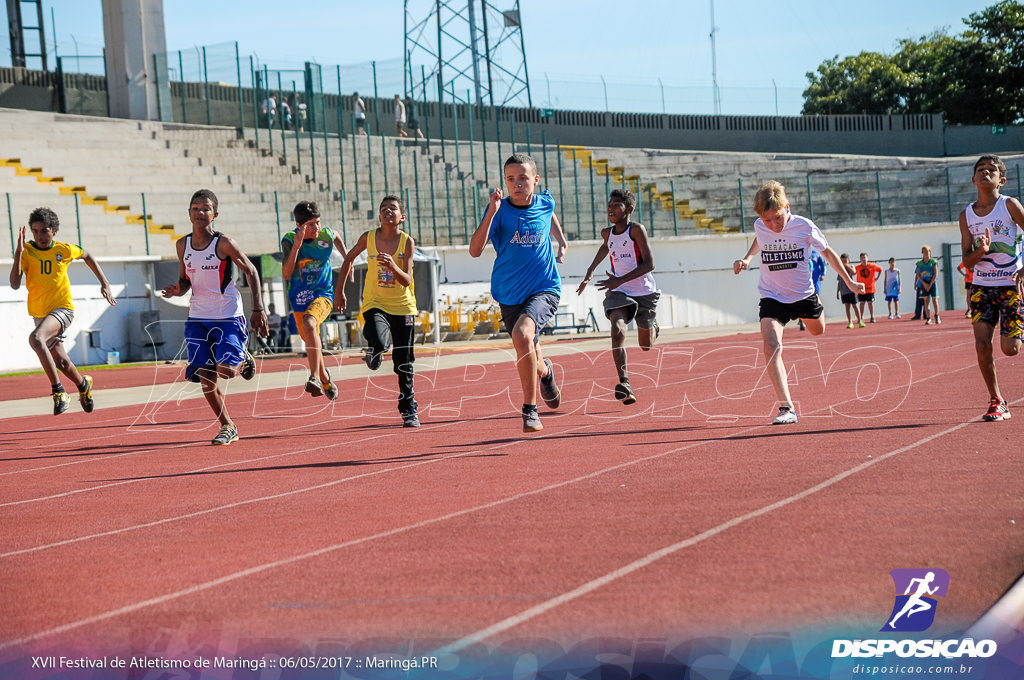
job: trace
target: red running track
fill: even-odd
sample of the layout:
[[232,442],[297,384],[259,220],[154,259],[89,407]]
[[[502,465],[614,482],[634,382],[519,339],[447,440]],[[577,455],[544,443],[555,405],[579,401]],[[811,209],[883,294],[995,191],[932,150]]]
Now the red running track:
[[[227,448],[207,445],[215,430],[203,399],[164,406],[150,425],[139,417],[146,405],[104,409],[101,388],[96,412],[6,419],[0,439],[0,570],[0,658],[72,647],[98,653],[172,645],[167,640],[232,648],[245,640],[429,639],[456,647],[526,638],[572,640],[613,635],[632,637],[791,630],[843,625],[878,631],[893,605],[892,569],[939,567],[952,576],[941,625],[951,631],[980,617],[1018,576],[1024,562],[1021,421],[978,423],[987,403],[967,321],[951,318],[936,328],[902,320],[850,331],[834,323],[820,339],[788,329],[786,356],[801,420],[796,426],[770,427],[775,395],[761,367],[759,336],[747,334],[709,340],[665,342],[649,353],[629,349],[637,405],[625,408],[611,397],[614,373],[608,351],[585,351],[580,343],[557,342],[564,400],[558,412],[541,412],[546,429],[534,435],[521,434],[513,363],[486,364],[431,371],[421,359],[416,386],[424,427],[403,431],[395,410],[393,373],[346,381],[334,407],[301,394],[301,385],[228,396],[243,439]],[[1001,356],[996,363],[1010,406],[1024,403],[1022,361]]]

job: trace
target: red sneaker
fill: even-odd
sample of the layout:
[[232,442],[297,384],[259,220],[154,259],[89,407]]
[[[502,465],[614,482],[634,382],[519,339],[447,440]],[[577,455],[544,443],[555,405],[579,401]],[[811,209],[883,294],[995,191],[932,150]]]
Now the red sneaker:
[[983,420],[989,422],[996,422],[1010,419],[1011,415],[1008,409],[1007,403],[999,397],[991,399],[987,413],[983,416]]

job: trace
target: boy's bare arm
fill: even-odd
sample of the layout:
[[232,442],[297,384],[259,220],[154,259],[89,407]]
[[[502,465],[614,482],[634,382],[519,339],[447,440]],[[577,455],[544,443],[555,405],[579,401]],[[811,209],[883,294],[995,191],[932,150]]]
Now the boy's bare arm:
[[733,266],[735,274],[739,274],[742,271],[748,268],[752,257],[759,251],[759,243],[755,237],[745,256],[740,259],[735,261]]
[[115,306],[116,302],[109,283],[104,274],[100,266],[89,253],[83,250],[82,259],[91,269],[101,285],[101,293],[111,306]]
[[985,235],[975,240],[969,230],[966,215],[966,211],[961,211],[959,218],[959,227],[961,235],[962,264],[969,269],[973,268],[989,251],[991,243],[991,236],[989,230],[986,229]]
[[187,237],[183,237],[176,242],[176,247],[179,263],[179,277],[177,282],[162,289],[162,293],[163,297],[168,298],[182,295],[190,289],[191,283],[187,277],[184,262],[184,255],[185,241]]
[[347,253],[338,276],[338,283],[335,287],[334,298],[333,303],[335,311],[343,311],[347,306],[347,297],[344,290],[344,282],[353,276],[353,264],[354,260],[358,255],[366,250],[367,237],[367,233],[363,233],[359,238],[354,246]]
[[295,241],[290,244],[282,243],[283,254],[282,271],[282,276],[285,281],[290,280],[294,272],[297,265],[298,255],[301,248],[301,242],[304,237],[304,227],[299,227],[295,233]]
[[597,252],[582,281],[577,290],[577,295],[581,294],[591,279],[594,271],[597,267],[605,258],[609,251],[607,244],[607,238],[611,228],[604,228],[602,231],[602,237],[603,241]]
[[853,280],[850,276],[848,270],[843,266],[839,257],[831,247],[826,247],[822,253],[823,257],[830,266],[838,272],[843,281],[852,292],[863,294],[865,290],[864,284]]
[[480,224],[470,239],[469,252],[472,257],[478,257],[482,254],[487,242],[490,229],[494,218],[499,208],[502,195],[502,189],[496,188],[491,194],[487,209],[483,218]]
[[21,261],[25,246],[26,240],[26,226],[21,226],[19,230],[19,235],[10,274],[10,285],[12,289],[17,290],[20,288],[22,276],[21,265]]
[[252,310],[250,320],[252,328],[262,337],[268,337],[269,333],[267,318],[264,308],[261,285],[259,275],[255,267],[233,239],[225,236],[221,238],[218,244],[218,250],[222,250],[223,254],[229,257],[245,275],[252,297]]
[[567,252],[568,244],[557,216],[552,214],[550,230],[550,235],[556,240],[558,247],[556,254],[556,262],[560,264],[564,263],[564,259]]

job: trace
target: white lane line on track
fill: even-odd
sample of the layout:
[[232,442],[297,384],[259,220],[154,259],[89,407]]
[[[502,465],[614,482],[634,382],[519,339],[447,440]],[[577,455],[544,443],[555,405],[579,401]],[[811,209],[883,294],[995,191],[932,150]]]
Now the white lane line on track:
[[437,656],[454,653],[515,627],[562,605],[589,594],[608,584],[642,569],[660,560],[742,524],[809,497],[877,464],[962,429],[974,421],[966,421],[920,440],[884,454],[836,475],[808,489],[729,520],[699,534],[658,550],[573,589],[464,637],[431,653]]

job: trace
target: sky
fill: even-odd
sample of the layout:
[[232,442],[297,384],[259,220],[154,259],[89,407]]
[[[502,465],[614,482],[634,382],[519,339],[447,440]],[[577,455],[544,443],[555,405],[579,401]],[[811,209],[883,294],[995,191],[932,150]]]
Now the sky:
[[[636,0],[632,3],[597,0],[519,0],[533,106],[680,113],[714,113],[714,82],[719,87],[722,114],[798,115],[808,74],[826,59],[869,51],[892,53],[899,39],[919,37],[939,29],[955,35],[965,30],[964,17],[995,4],[996,0],[862,0],[856,3],[815,0],[701,0]],[[307,59],[333,68],[372,61],[389,64],[400,74],[403,49],[403,4],[397,0],[303,0],[291,3],[265,0],[163,0],[167,49],[196,52],[195,47],[237,41],[242,58],[278,68],[300,67]],[[101,0],[43,0],[48,52],[53,57],[53,34],[59,56],[100,55],[104,44]],[[434,0],[407,0],[408,12],[414,22],[428,17]],[[0,65],[10,65],[10,44],[6,41],[0,54]],[[512,9],[515,0],[491,0],[499,9]],[[712,6],[715,26],[714,72],[712,66]]]

